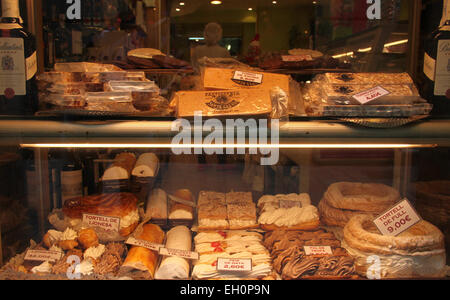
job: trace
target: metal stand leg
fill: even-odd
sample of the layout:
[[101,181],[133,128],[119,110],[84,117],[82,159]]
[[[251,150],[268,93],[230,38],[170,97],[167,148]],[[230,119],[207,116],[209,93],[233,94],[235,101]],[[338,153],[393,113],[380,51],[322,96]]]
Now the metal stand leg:
[[394,156],[394,166],[393,183],[393,187],[399,191],[402,197],[406,197],[408,191],[411,178],[411,167],[412,153],[410,149],[396,149]]
[[47,217],[50,212],[50,194],[49,177],[48,154],[48,149],[36,148],[34,153],[35,157],[35,164],[38,188],[37,194],[39,202],[36,208],[37,209],[38,223],[39,233],[42,237],[45,233],[46,221]]
[[308,150],[302,150],[301,153],[301,164],[299,164],[300,169],[299,180],[299,193],[309,193],[310,191],[310,176],[311,176],[310,172],[312,157],[312,150],[306,149]]

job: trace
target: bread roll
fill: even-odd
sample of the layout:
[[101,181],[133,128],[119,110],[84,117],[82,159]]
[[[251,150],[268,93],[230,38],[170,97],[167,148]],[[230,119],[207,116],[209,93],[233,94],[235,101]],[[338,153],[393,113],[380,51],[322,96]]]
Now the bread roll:
[[[192,220],[193,218],[193,206],[191,206],[173,201],[171,201],[170,206],[169,219],[175,220],[173,219]],[[194,204],[194,199],[192,194],[189,190],[185,189],[181,189],[183,190],[177,190],[174,194],[175,197],[191,202]]]
[[147,201],[146,213],[146,217],[151,217],[151,219],[167,219],[168,216],[167,195],[162,189],[154,189],[150,194]]
[[[190,264],[188,260],[183,258],[177,257],[167,257],[162,260],[161,264],[156,273],[155,278],[164,280],[183,279],[189,279]],[[177,249],[182,250],[191,251],[192,247],[192,242],[191,231],[187,227],[183,226],[177,226],[170,230],[167,234],[167,238],[166,247],[172,249]]]
[[155,177],[157,174],[159,166],[159,160],[157,156],[153,153],[147,153],[140,155],[133,170],[132,171],[132,175],[138,177]]
[[136,158],[134,154],[130,153],[119,153],[115,158],[113,163],[105,172],[102,178],[103,181],[112,180],[126,180],[130,178],[133,169],[136,163]]
[[[120,273],[121,276],[129,276],[136,279],[154,279],[154,277],[158,256],[157,252],[143,247],[133,246],[129,251],[127,256],[121,268]],[[162,244],[164,240],[164,232],[159,226],[152,224],[145,224],[142,229],[142,233],[135,238],[158,244]]]

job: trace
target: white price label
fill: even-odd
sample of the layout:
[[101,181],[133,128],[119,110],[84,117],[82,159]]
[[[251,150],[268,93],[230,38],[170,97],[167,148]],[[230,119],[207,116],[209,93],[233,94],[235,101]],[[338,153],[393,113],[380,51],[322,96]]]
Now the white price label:
[[334,255],[330,246],[304,246],[304,250],[306,255],[309,256],[323,256]]
[[218,258],[217,261],[217,269],[218,271],[222,271],[231,272],[229,271],[238,272],[248,272],[252,271],[252,259],[236,259],[222,258]]
[[46,261],[55,262],[60,260],[62,256],[62,252],[56,251],[36,250],[28,250],[25,255],[24,260],[35,261]]
[[126,242],[126,244],[146,248],[150,250],[157,251],[159,251],[160,248],[164,247],[164,245],[154,243],[143,240],[138,239],[131,237],[129,237]]
[[83,214],[83,223],[90,227],[97,227],[103,229],[107,231],[119,232],[120,228],[120,218],[118,217],[111,217],[98,215],[90,214]]
[[311,55],[283,55],[282,57],[282,61],[285,62],[293,62],[308,61],[312,61],[313,59]]
[[197,260],[199,259],[199,253],[186,250],[175,249],[165,248],[160,248],[159,250],[159,254],[165,256],[172,256],[184,258],[186,259]]
[[233,79],[236,80],[244,81],[254,83],[261,84],[263,79],[263,74],[252,73],[250,72],[236,71],[234,74]]
[[297,201],[287,200],[280,200],[279,203],[279,207],[287,209],[295,207],[302,207],[301,202]]
[[375,224],[379,230],[383,235],[392,236],[397,236],[422,220],[407,199],[405,199],[384,213],[377,217],[374,221]]
[[390,92],[379,86],[376,87],[357,94],[352,97],[362,104],[365,104],[379,98],[390,94]]

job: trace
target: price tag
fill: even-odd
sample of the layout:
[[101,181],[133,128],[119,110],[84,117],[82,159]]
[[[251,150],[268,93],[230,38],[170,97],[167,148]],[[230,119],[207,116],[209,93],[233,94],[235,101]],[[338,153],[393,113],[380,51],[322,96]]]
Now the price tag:
[[283,55],[282,57],[282,61],[285,62],[293,62],[308,61],[312,61],[313,59],[311,55]]
[[405,199],[384,213],[377,217],[374,221],[375,224],[379,230],[383,235],[392,236],[397,236],[422,220],[410,203],[407,199]]
[[295,207],[302,207],[301,203],[300,201],[284,200],[280,200],[279,203],[279,207],[287,209]]
[[263,79],[263,74],[252,73],[250,72],[236,71],[234,74],[233,79],[236,80],[249,82],[254,83],[261,84]]
[[28,250],[25,255],[24,260],[35,261],[46,261],[55,262],[61,259],[62,253],[63,252],[56,251],[36,250]]
[[143,240],[132,238],[134,237],[129,237],[126,242],[126,244],[128,244],[141,247],[146,248],[150,250],[159,251],[160,248],[164,247],[164,245],[154,243]]
[[252,271],[252,259],[238,259],[222,258],[218,258],[217,261],[217,270],[220,271],[227,271],[227,272],[231,271],[236,272],[248,272]]
[[390,92],[386,90],[379,86],[376,87],[357,94],[352,97],[362,104],[365,104],[379,98],[390,94]]
[[304,250],[306,255],[309,256],[323,256],[334,255],[330,246],[304,246]]
[[176,249],[164,248],[163,247],[159,249],[159,254],[165,256],[174,256],[184,258],[186,259],[197,260],[199,259],[199,253],[185,250]]
[[96,227],[101,228],[107,231],[110,231],[119,232],[120,228],[120,218],[118,217],[110,217],[98,215],[90,214],[83,214],[83,223],[91,227]]

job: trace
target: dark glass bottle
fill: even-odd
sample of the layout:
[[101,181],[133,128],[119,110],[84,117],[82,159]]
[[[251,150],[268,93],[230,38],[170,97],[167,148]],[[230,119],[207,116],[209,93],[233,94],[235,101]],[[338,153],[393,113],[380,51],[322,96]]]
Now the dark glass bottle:
[[26,31],[22,25],[23,22],[20,16],[19,4],[18,0],[2,0],[2,16],[0,19],[0,115],[28,115],[33,114],[37,111],[38,105],[36,94],[35,76],[37,71],[36,45],[34,36]]
[[429,35],[425,42],[424,72],[425,76],[425,82],[423,90],[423,95],[428,101],[434,105],[433,112],[432,114],[438,116],[450,116],[450,0],[444,0],[443,13],[443,18],[438,28]]
[[61,196],[63,204],[67,199],[69,199],[83,196],[83,166],[79,156],[74,150],[68,150],[63,156],[63,162],[61,172]]

